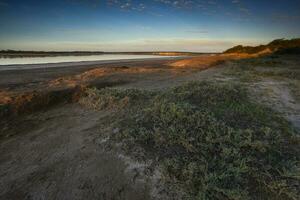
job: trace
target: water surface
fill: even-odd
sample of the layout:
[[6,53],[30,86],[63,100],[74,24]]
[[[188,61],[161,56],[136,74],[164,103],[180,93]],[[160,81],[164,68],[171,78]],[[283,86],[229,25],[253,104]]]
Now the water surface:
[[36,64],[40,64],[59,63],[80,62],[89,61],[100,61],[117,60],[136,59],[157,58],[162,58],[162,56],[154,55],[135,55],[115,54],[105,54],[101,55],[97,55],[79,56],[62,56],[42,57],[28,57],[8,58],[0,58],[0,65],[17,65]]

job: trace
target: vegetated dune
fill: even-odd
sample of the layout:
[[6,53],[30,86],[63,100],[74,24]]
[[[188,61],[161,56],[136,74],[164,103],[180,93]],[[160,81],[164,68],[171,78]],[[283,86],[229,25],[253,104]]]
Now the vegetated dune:
[[233,60],[257,57],[274,53],[288,53],[299,52],[300,46],[300,39],[295,39],[287,40],[283,39],[279,39],[273,41],[266,45],[254,46],[256,47],[238,45],[225,51],[221,54],[217,54],[198,56],[193,58],[180,60],[167,64],[172,67],[179,68],[196,68],[205,69],[228,60]]
[[235,60],[240,59],[251,58],[269,54],[273,53],[270,49],[266,49],[262,51],[254,54],[242,53],[229,53],[217,54],[201,56],[187,59],[185,59],[169,63],[168,65],[172,67],[179,68],[193,68],[206,69],[208,68],[224,62],[228,60]]
[[[245,46],[239,45],[229,49],[224,52],[225,53],[239,53],[256,54],[260,52],[262,52],[268,49],[273,53],[276,53],[292,49],[294,52],[297,48],[299,53],[300,43],[300,38],[296,38],[294,39],[289,40],[283,39],[278,39],[271,42],[265,45],[253,46],[255,47],[249,46]],[[290,50],[289,53],[291,53]]]

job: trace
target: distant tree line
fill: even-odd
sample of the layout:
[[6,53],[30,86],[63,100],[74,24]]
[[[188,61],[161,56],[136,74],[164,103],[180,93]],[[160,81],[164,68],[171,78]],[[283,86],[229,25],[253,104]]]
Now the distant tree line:
[[229,49],[224,52],[225,53],[244,53],[253,54],[261,52],[267,49],[269,49],[273,52],[279,54],[299,54],[300,52],[300,38],[298,38],[289,40],[283,39],[277,39],[273,41],[266,45],[261,45],[253,47],[251,46],[245,46],[239,45]]

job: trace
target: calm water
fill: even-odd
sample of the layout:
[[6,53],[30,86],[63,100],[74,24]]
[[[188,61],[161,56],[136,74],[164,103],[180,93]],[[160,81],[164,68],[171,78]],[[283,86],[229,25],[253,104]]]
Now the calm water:
[[74,62],[93,61],[100,61],[117,60],[136,59],[157,58],[161,58],[166,56],[146,55],[122,55],[110,54],[106,54],[104,55],[100,55],[80,56],[65,56],[45,57],[34,57],[14,58],[0,58],[0,67],[4,65],[18,65],[35,64],[39,64],[58,63]]

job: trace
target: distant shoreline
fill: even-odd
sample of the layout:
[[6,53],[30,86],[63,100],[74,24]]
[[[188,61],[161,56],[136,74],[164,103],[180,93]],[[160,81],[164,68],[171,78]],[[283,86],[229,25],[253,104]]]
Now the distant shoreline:
[[5,65],[0,65],[0,72],[3,71],[7,71],[26,70],[37,69],[56,68],[77,67],[94,66],[106,64],[117,64],[137,62],[155,61],[159,61],[178,60],[183,59],[189,57],[187,56],[180,56],[176,57],[171,57],[151,58],[132,59],[112,60],[106,60],[92,61],[70,62],[52,63],[32,64],[25,64]]
[[7,50],[4,50],[0,51],[0,58],[10,58],[31,57],[42,57],[63,56],[79,56],[100,55],[108,55],[106,54],[117,55],[121,54],[126,55],[150,55],[171,56],[197,56],[201,55],[212,54],[213,53],[208,53],[188,52],[166,51],[148,52],[116,52],[88,51],[21,51]]

